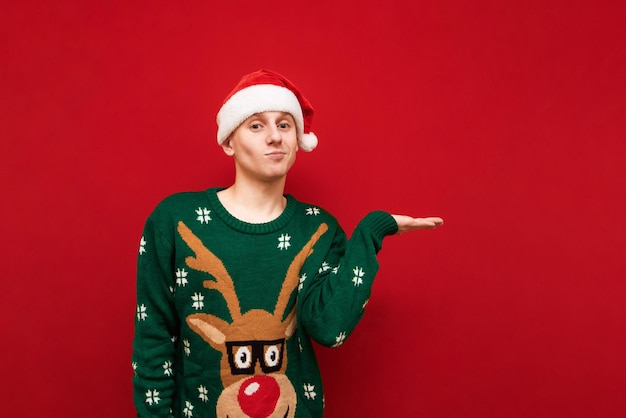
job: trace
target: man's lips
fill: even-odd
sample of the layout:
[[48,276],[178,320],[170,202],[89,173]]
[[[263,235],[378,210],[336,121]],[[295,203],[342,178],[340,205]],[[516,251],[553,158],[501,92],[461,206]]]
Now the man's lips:
[[272,151],[265,154],[265,155],[272,158],[277,158],[282,157],[286,155],[286,152],[280,151]]

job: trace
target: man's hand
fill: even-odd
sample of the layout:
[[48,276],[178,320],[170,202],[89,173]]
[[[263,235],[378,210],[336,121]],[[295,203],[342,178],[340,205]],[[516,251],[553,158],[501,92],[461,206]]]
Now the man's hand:
[[443,219],[438,217],[414,218],[409,216],[403,215],[392,215],[392,216],[398,225],[398,235],[408,231],[420,229],[433,229],[439,226],[443,225]]

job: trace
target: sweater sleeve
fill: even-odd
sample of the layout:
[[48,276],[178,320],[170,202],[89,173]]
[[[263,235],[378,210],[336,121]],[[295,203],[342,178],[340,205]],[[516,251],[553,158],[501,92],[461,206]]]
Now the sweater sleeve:
[[138,416],[145,417],[171,417],[172,402],[175,392],[174,372],[175,374],[175,341],[180,332],[171,289],[174,284],[174,274],[172,270],[173,245],[159,233],[149,217],[144,229],[139,252],[137,268],[137,301],[133,347],[132,363],[134,370],[133,384],[134,388],[134,401]]
[[338,347],[347,339],[363,315],[365,306],[370,298],[373,281],[379,267],[376,257],[381,248],[384,237],[397,232],[397,224],[390,214],[377,210],[365,216],[356,227],[350,240],[346,240],[346,236],[341,227],[337,229],[320,268],[314,272],[314,279],[305,281],[307,285],[300,294],[301,302],[299,309],[300,320],[306,331],[316,342],[329,347]]

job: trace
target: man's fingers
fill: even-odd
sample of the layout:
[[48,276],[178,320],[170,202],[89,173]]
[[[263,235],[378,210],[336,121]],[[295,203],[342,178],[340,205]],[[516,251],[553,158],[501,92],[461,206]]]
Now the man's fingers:
[[438,217],[429,217],[427,218],[415,218],[416,224],[417,225],[422,227],[433,228],[434,228],[443,224],[443,219],[442,219]]
[[430,217],[426,218],[423,218],[429,222],[433,223],[436,227],[437,226],[443,225],[443,219],[439,217]]
[[418,228],[435,228],[436,226],[435,222],[431,221],[427,219],[418,219],[418,221],[416,224]]

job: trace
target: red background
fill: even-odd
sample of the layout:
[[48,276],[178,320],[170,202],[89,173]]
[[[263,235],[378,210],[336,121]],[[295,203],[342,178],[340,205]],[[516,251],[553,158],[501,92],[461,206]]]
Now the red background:
[[0,117],[2,193],[1,391],[0,417],[132,417],[130,353],[133,329],[135,263],[143,221],[160,199],[173,192],[231,184],[232,163],[215,144],[215,116],[221,101],[243,74],[265,66],[285,74],[304,91],[318,111],[312,126],[321,143],[312,154],[301,153],[288,182],[288,192],[333,211],[349,233],[366,211],[380,209],[420,216],[444,216],[444,228],[388,238],[380,255],[382,266],[366,316],[349,342],[338,350],[319,349],[326,389],[327,416],[473,417],[626,417],[625,223],[626,5],[623,1],[469,1],[223,2],[140,2],[67,0],[3,2],[0,8]]

